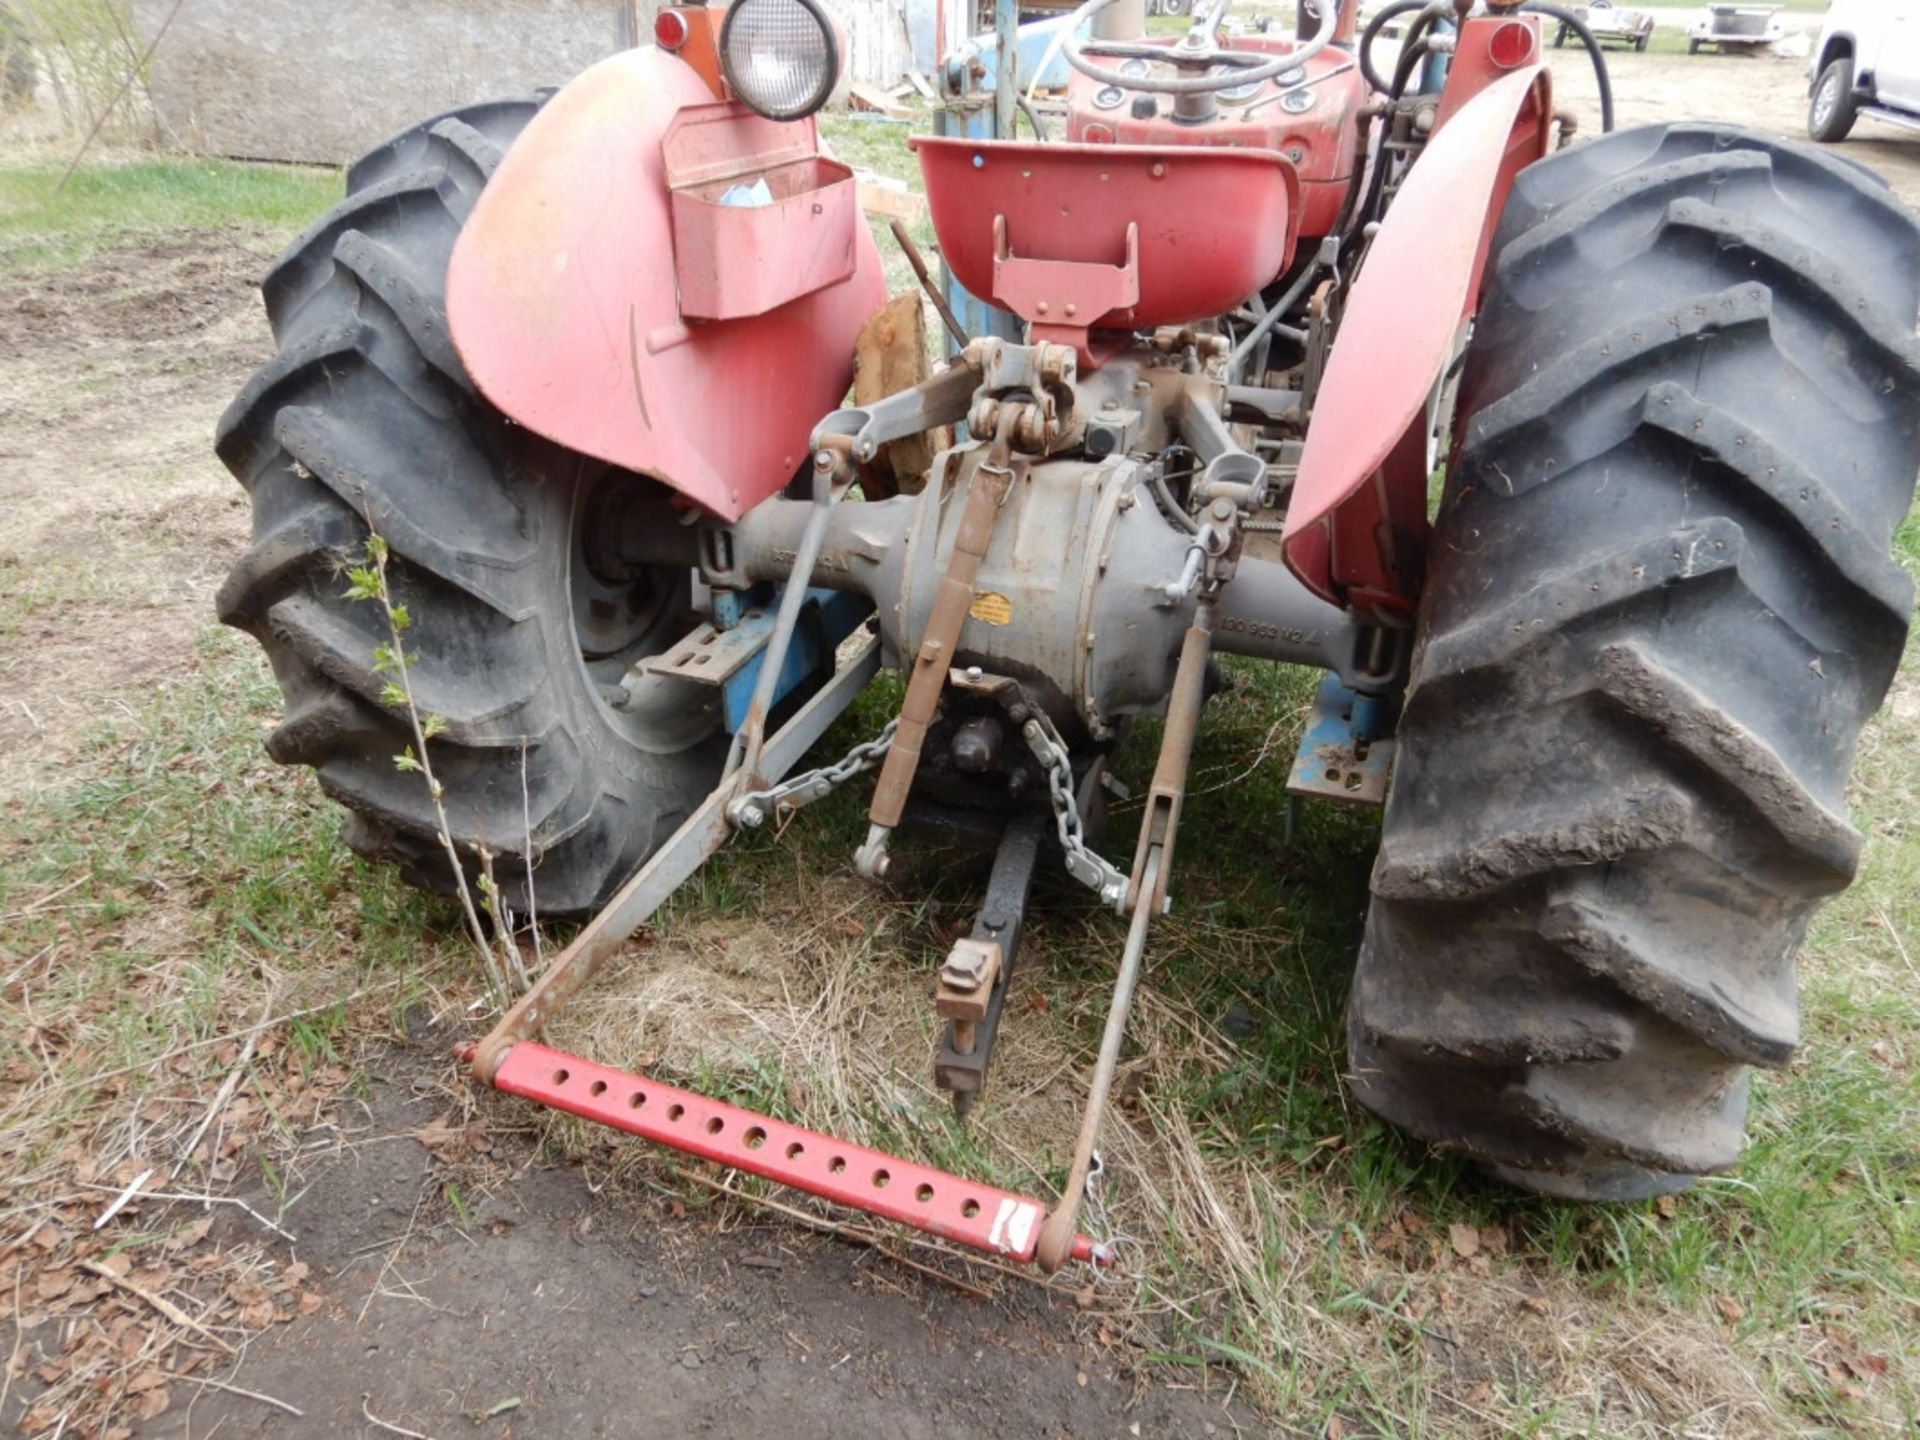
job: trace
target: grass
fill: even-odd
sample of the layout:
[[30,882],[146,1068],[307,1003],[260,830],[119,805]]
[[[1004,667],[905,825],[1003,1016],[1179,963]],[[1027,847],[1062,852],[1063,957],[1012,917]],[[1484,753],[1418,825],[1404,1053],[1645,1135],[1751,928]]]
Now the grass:
[[117,722],[101,724],[85,742],[70,782],[8,804],[0,814],[0,900],[4,1062],[27,1065],[35,1077],[0,1094],[10,1171],[25,1177],[72,1137],[60,1123],[93,1101],[84,1077],[128,1066],[264,1018],[269,996],[277,1014],[317,1007],[296,1030],[297,1042],[317,1051],[351,1008],[329,1002],[372,986],[399,1005],[425,994],[420,942],[439,925],[441,907],[348,856],[334,835],[338,820],[310,782],[261,764],[260,735],[279,711],[280,693],[248,641],[211,628],[200,640],[192,673]]
[[61,165],[0,166],[0,269],[27,269],[74,265],[104,246],[133,242],[160,233],[240,224],[295,231],[340,196],[340,173],[323,168],[253,165],[220,160],[142,160],[118,165],[84,165],[60,191]]
[[[1359,1114],[1344,1097],[1342,1015],[1378,824],[1365,811],[1310,805],[1291,845],[1281,841],[1285,773],[1313,682],[1306,673],[1232,661],[1233,690],[1212,703],[1196,756],[1173,914],[1158,930],[1109,1139],[1109,1212],[1138,1285],[1096,1309],[1167,1366],[1229,1372],[1302,1434],[1594,1436],[1900,1434],[1920,1421],[1920,672],[1911,654],[1892,704],[1862,739],[1853,814],[1870,841],[1859,883],[1820,914],[1804,955],[1805,1052],[1790,1072],[1756,1077],[1750,1145],[1737,1172],[1672,1201],[1596,1210],[1516,1197]],[[279,711],[279,694],[250,641],[209,630],[188,673],[130,713],[100,721],[67,772],[0,811],[0,1151],[17,1186],[60,1174],[71,1139],[115,1118],[124,1090],[89,1078],[170,1055],[267,1014],[309,1010],[286,1033],[300,1064],[351,1061],[413,1002],[479,992],[446,936],[452,912],[352,859],[335,836],[335,812],[308,777],[270,766],[257,741]],[[928,1084],[930,975],[985,879],[978,861],[907,849],[913,883],[879,894],[850,875],[865,793],[856,786],[807,811],[781,836],[749,836],[701,871],[656,920],[656,938],[575,1003],[554,1039],[985,1179],[1040,1193],[1063,1179],[1079,1080],[1096,1043],[1121,926],[1063,878],[1043,878],[990,1096],[963,1129]],[[58,202],[45,203],[47,171],[0,171],[0,197],[41,196],[39,210],[0,212],[0,254],[9,266],[67,264],[127,234],[232,221],[298,228],[338,182],[308,172],[155,164],[86,171]],[[831,118],[824,128],[849,163],[913,179],[901,126]],[[836,755],[883,724],[899,693],[871,687],[820,749]],[[605,1134],[555,1116],[541,1140],[554,1154],[617,1153]],[[1157,737],[1142,726],[1119,759],[1125,778],[1144,779]],[[196,1057],[168,1082],[203,1096],[219,1075]],[[620,1167],[671,1184],[656,1156],[620,1145]],[[1120,806],[1105,852],[1125,857],[1138,807]],[[1902,561],[1920,574],[1920,519],[1896,539]],[[46,572],[31,603],[58,607],[63,575]]]

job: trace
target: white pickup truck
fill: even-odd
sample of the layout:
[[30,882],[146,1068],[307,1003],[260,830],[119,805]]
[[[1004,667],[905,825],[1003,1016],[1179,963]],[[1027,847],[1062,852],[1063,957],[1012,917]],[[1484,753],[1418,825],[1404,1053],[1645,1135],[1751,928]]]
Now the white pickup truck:
[[1808,130],[1813,139],[1829,144],[1845,139],[1858,117],[1864,116],[1920,130],[1920,0],[1834,0],[1812,56]]

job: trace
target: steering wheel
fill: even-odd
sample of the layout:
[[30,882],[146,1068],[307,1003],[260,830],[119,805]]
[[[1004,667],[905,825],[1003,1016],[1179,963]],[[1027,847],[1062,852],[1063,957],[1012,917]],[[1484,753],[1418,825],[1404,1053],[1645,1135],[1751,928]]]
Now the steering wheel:
[[[1281,55],[1232,49],[1220,44],[1217,33],[1232,0],[1212,0],[1177,44],[1170,47],[1131,42],[1094,39],[1082,42],[1077,34],[1082,24],[1116,0],[1087,0],[1065,24],[1061,51],[1073,69],[1104,85],[1133,91],[1181,95],[1203,94],[1253,85],[1301,66],[1325,47],[1333,32],[1339,14],[1339,0],[1323,0],[1315,35],[1304,47]],[[1127,75],[1095,64],[1089,57],[1138,59],[1172,65],[1181,73],[1175,76]]]

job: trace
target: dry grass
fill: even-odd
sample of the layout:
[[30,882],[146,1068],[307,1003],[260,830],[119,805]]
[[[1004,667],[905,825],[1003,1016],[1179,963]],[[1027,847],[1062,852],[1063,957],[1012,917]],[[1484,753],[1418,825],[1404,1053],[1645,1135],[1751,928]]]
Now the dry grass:
[[[1177,996],[1177,957],[1166,959],[1140,999],[1118,1117],[1107,1133],[1104,1237],[1123,1236],[1124,1337],[1146,1357],[1221,1368],[1217,1384],[1246,1383],[1265,1404],[1317,1434],[1336,1418],[1398,1434],[1779,1435],[1786,1420],[1757,1353],[1736,1343],[1711,1306],[1674,1306],[1584,1278],[1508,1221],[1470,1227],[1472,1255],[1461,1255],[1442,1205],[1430,1209],[1416,1191],[1384,1224],[1361,1223],[1346,1165],[1278,1163],[1244,1135],[1222,1133],[1180,1102],[1197,1077],[1231,1065],[1235,1044]],[[1086,946],[1085,927],[1045,920],[1023,959],[990,1093],[963,1133],[929,1083],[931,973],[941,926],[912,901],[878,902],[844,865],[820,856],[823,871],[781,866],[755,879],[763,916],[679,920],[625,959],[555,1030],[554,1043],[621,1065],[680,1077],[797,1121],[1046,1196],[1062,1176],[1101,991],[1055,974],[1061,942]],[[570,1121],[554,1120],[551,1142],[575,1153],[594,1142]],[[1319,1154],[1337,1157],[1354,1138],[1333,1132]],[[622,1162],[653,1172],[658,1162],[639,1151]],[[1055,1283],[1070,1295],[1087,1283],[1071,1273]],[[1115,1313],[1104,1303],[1094,1313],[1110,1329]],[[1046,901],[1072,903],[1058,886]],[[1089,947],[1073,963],[1098,963]]]
[[[1104,1235],[1123,1236],[1123,1276],[1088,1321],[1159,1361],[1215,1368],[1218,1384],[1242,1384],[1307,1433],[1667,1436],[1906,1433],[1913,1415],[1920,1272],[1908,1186],[1920,1101],[1912,1080],[1916,981],[1898,947],[1914,920],[1914,787],[1920,768],[1920,683],[1911,660],[1892,703],[1863,741],[1857,812],[1874,839],[1862,885],[1825,912],[1807,957],[1810,1053],[1794,1072],[1757,1085],[1754,1145],[1742,1170],[1685,1198],[1596,1210],[1511,1196],[1441,1157],[1422,1156],[1345,1103],[1338,1085],[1340,1016],[1354,916],[1316,934],[1311,899],[1289,882],[1306,872],[1348,891],[1367,863],[1367,826],[1310,814],[1301,855],[1283,849],[1268,802],[1299,722],[1270,748],[1271,717],[1290,695],[1252,683],[1214,710],[1201,766],[1239,782],[1197,800],[1187,828],[1182,902],[1156,941],[1107,1138]],[[794,1120],[1044,1196],[1061,1181],[1119,932],[1064,880],[1043,881],[987,1096],[962,1129],[930,1083],[932,972],[982,880],[974,860],[921,855],[929,896],[882,896],[855,879],[846,860],[860,821],[856,795],[801,817],[779,845],[755,843],[725,856],[555,1029],[554,1042],[610,1062],[685,1079]],[[581,1126],[557,1120],[549,1141],[576,1154],[595,1143]],[[1277,1024],[1292,1032],[1296,1052],[1251,1057]],[[1846,1159],[1831,1168],[1817,1158],[1837,1134]],[[658,1176],[644,1152],[619,1163]],[[875,719],[845,725],[842,744]]]

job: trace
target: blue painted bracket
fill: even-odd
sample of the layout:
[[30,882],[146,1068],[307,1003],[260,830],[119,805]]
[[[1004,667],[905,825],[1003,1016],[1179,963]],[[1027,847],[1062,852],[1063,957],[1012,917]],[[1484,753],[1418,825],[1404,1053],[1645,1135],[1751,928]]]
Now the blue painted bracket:
[[1322,680],[1288,780],[1288,794],[1374,805],[1384,804],[1396,742],[1380,734],[1385,722],[1384,702],[1377,697],[1358,694],[1330,675]]
[[[874,612],[872,602],[866,597],[817,588],[808,591],[808,599],[802,610],[775,691],[775,705],[814,675],[831,669],[838,645]],[[765,658],[765,647],[774,623],[774,605],[767,605],[728,629],[729,637],[757,634],[758,648],[721,684],[725,730],[732,734],[744,723]]]

